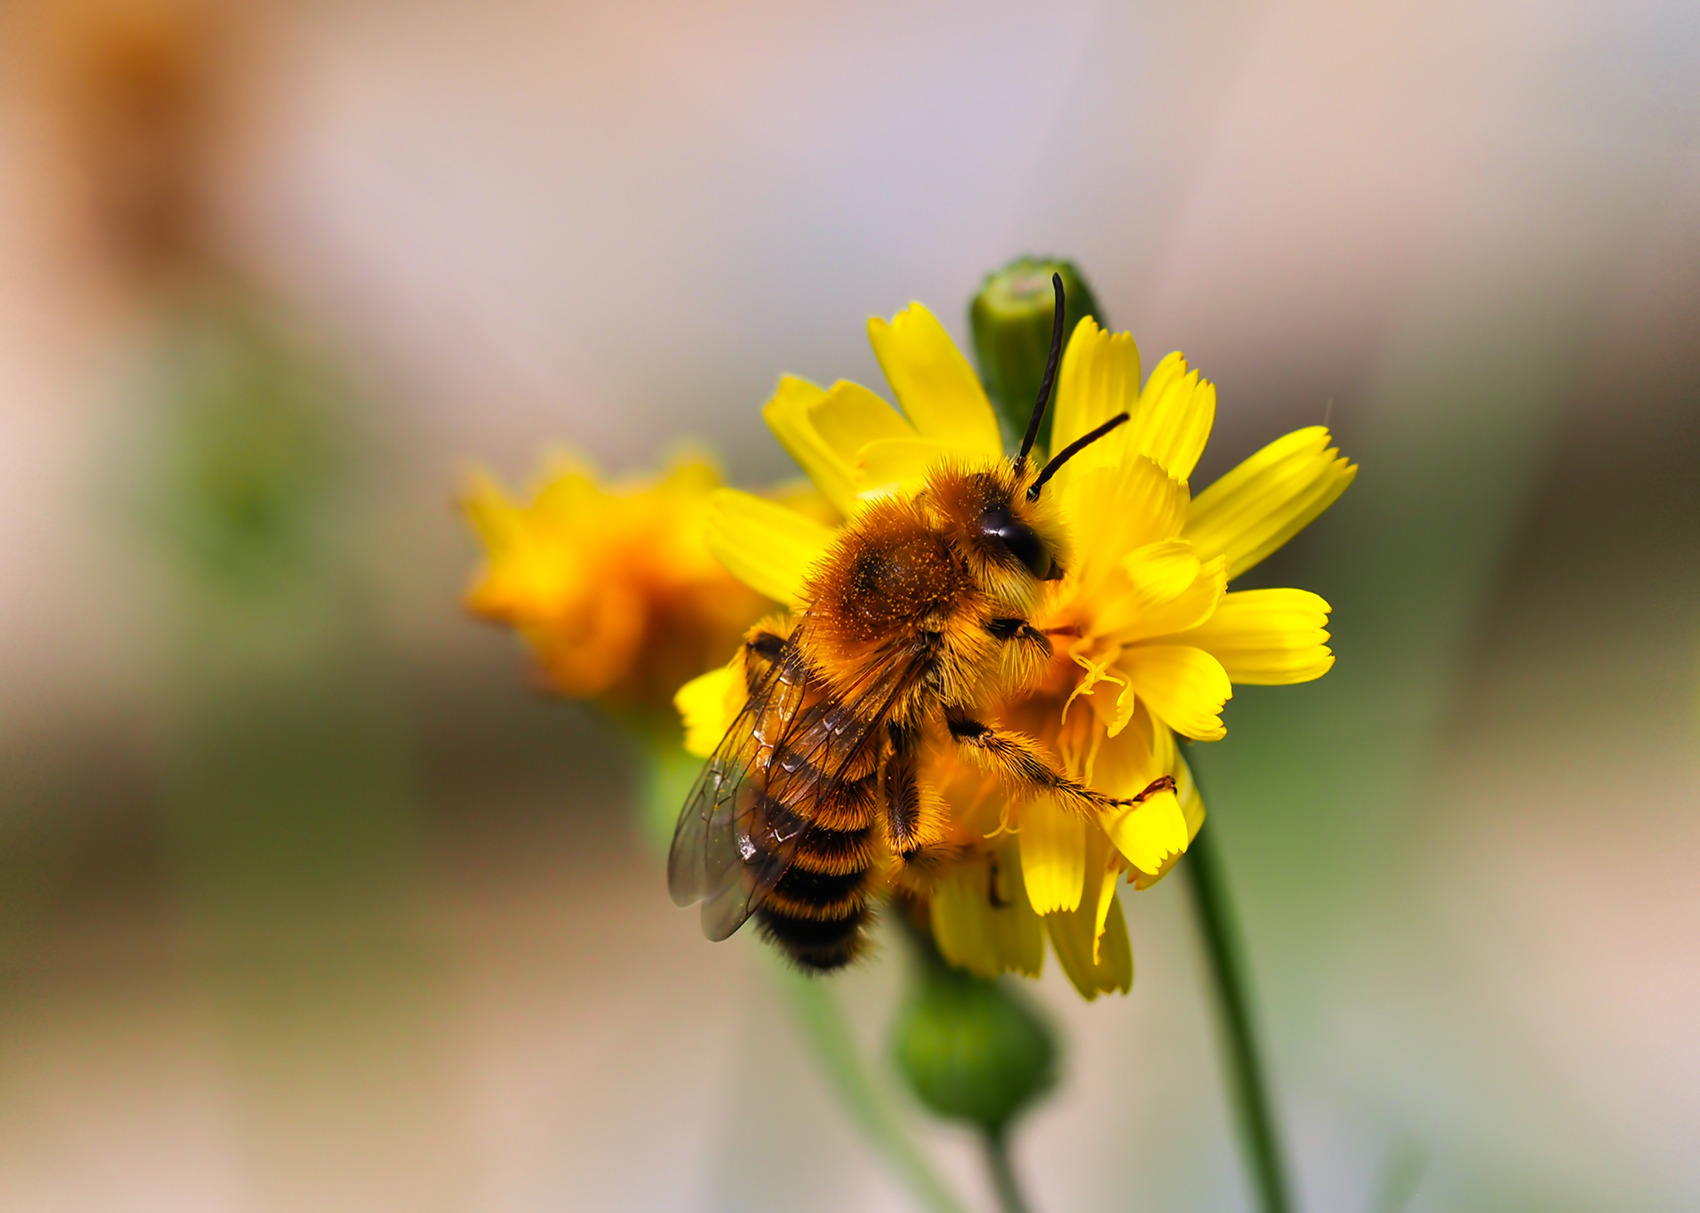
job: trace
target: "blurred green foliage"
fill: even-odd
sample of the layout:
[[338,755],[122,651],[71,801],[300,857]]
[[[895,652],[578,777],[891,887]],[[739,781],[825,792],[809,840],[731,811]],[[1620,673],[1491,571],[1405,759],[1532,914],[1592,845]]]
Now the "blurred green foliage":
[[334,526],[353,471],[347,419],[347,394],[322,361],[292,341],[275,309],[238,289],[221,287],[196,296],[167,314],[141,390],[155,410],[154,463],[149,479],[150,506],[172,548],[203,580],[232,591],[259,594],[274,590],[327,552],[327,531]]
[[376,608],[361,489],[372,473],[370,457],[353,439],[356,405],[329,359],[295,333],[289,314],[259,293],[222,279],[187,292],[160,318],[157,338],[134,390],[147,407],[145,432],[136,452],[146,522],[163,554],[173,621],[163,784],[172,820],[172,846],[187,895],[205,922],[240,922],[242,930],[286,930],[396,887],[414,867],[416,837],[410,732],[386,627]]

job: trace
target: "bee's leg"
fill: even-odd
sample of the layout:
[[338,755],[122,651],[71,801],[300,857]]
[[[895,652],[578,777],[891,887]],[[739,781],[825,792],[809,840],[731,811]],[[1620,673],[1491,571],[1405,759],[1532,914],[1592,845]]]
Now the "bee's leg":
[[782,655],[787,642],[789,629],[783,620],[767,620],[757,625],[746,635],[743,654],[743,669],[747,692],[755,695],[769,671]]
[[1006,685],[1014,687],[1026,686],[1038,676],[1052,656],[1053,648],[1049,637],[1026,620],[1019,618],[993,618],[985,624],[987,633],[1002,643],[1003,677]]
[[901,725],[893,723],[888,725],[890,744],[880,775],[880,801],[882,822],[894,856],[905,866],[926,865],[937,857],[935,853],[946,837],[947,815],[938,794],[920,777],[919,762],[922,734],[919,725]]
[[949,711],[945,718],[952,738],[970,761],[998,776],[1015,791],[1032,794],[1051,793],[1082,807],[1100,808],[1140,803],[1159,792],[1175,788],[1173,777],[1165,776],[1155,780],[1136,796],[1128,799],[1110,798],[1090,788],[1053,767],[1030,737],[1018,732],[994,727],[957,711]]
[[881,773],[880,786],[881,805],[886,831],[894,853],[904,859],[922,846],[922,792],[917,763],[921,732],[915,726],[889,724],[890,748]]
[[1010,642],[1017,641],[1039,648],[1048,657],[1051,651],[1051,645],[1046,633],[1036,628],[1026,619],[1001,617],[988,620],[985,626],[987,632],[1000,641]]

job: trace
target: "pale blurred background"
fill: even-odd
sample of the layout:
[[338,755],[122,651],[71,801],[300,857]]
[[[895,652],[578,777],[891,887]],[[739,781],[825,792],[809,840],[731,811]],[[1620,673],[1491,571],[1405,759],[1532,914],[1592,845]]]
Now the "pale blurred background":
[[[752,947],[704,943],[633,823],[634,759],[594,713],[534,693],[516,642],[460,612],[477,551],[450,503],[471,462],[522,483],[551,444],[634,470],[688,437],[712,443],[735,480],[769,481],[788,467],[757,414],[779,371],[879,383],[863,321],[922,299],[963,339],[965,306],[982,273],[1019,252],[1073,256],[1147,360],[1180,347],[1222,393],[1206,478],[1293,426],[1328,421],[1363,473],[1334,510],[1255,578],[1316,588],[1335,604],[1337,668],[1320,684],[1235,698],[1228,739],[1200,759],[1243,917],[1302,1206],[1307,1210],[1671,1210],[1700,1208],[1700,8],[1679,2],[718,5],[439,0],[243,5],[224,0],[14,0],[0,18],[0,1208],[20,1210],[895,1210],[911,1207],[828,1092]],[[1018,1157],[1040,1211],[1246,1209],[1185,891],[1174,880],[1127,901],[1139,972],[1130,997],[1084,1006],[1055,973],[1039,989],[1069,1038],[1065,1086],[1022,1132]],[[841,983],[875,1062],[902,964],[892,955]],[[966,1199],[987,1206],[968,1139],[913,1117]]]

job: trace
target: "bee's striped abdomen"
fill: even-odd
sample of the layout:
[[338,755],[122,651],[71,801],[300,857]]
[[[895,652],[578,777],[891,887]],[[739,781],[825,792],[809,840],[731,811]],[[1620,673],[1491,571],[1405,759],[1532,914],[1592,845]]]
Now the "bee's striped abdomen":
[[791,846],[791,862],[754,913],[762,933],[803,968],[832,970],[847,964],[860,951],[871,914],[872,881],[881,844],[876,825],[879,746],[862,744],[878,723],[863,721],[829,696],[824,685],[810,673],[805,706],[790,720],[759,721],[755,737],[769,745],[751,776],[759,795],[748,840],[756,852],[747,861],[759,867],[772,847]]

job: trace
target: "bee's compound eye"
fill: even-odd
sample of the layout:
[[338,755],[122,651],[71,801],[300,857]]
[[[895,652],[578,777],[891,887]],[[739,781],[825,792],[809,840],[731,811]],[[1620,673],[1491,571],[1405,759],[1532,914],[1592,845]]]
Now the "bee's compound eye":
[[1016,519],[1003,507],[991,507],[980,513],[979,532],[985,538],[998,541],[1037,578],[1044,579],[1050,570],[1051,560],[1041,541],[1034,531],[1024,523]]

